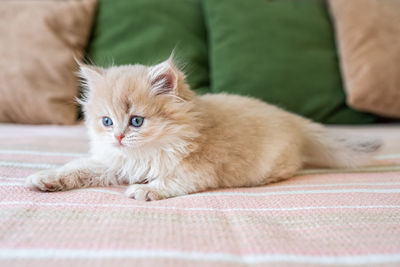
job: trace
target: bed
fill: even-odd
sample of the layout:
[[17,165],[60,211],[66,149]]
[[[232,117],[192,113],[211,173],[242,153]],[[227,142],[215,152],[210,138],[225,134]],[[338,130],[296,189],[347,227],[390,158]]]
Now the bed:
[[0,124],[0,266],[237,266],[284,266],[359,265],[363,264],[391,266],[400,265],[400,125],[357,127],[341,127],[356,134],[370,134],[380,136],[385,140],[385,146],[369,167],[350,170],[332,170],[310,169],[302,171],[293,179],[261,187],[216,190],[154,202],[139,202],[122,196],[125,186],[102,188],[92,188],[53,193],[44,193],[30,190],[24,187],[24,177],[41,169],[52,168],[87,154],[88,142],[84,126],[36,126]]

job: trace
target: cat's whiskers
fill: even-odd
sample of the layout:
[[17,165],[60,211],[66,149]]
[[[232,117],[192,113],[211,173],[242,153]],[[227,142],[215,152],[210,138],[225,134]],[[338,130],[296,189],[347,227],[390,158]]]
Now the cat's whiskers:
[[144,139],[143,136],[127,136],[129,137],[125,137],[124,140],[127,141],[139,141]]
[[129,136],[124,139],[123,144],[130,146],[135,145],[137,145],[143,143],[144,139],[142,136]]

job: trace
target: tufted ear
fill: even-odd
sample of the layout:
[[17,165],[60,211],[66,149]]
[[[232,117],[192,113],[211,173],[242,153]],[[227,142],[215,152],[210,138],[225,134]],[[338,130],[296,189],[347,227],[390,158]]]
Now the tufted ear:
[[79,76],[83,79],[82,84],[90,90],[97,84],[103,80],[104,69],[101,68],[96,66],[92,66],[81,63],[79,63]]
[[173,59],[173,55],[171,55],[169,59],[157,65],[151,67],[149,72],[151,87],[151,91],[154,96],[165,94],[175,94],[178,86],[178,73],[179,71],[174,64]]
[[81,97],[76,99],[77,103],[78,103],[84,106],[91,98],[94,88],[103,81],[103,75],[105,71],[103,68],[98,67],[84,64],[77,60],[76,61],[79,66],[78,76],[81,78],[81,83],[83,91],[81,95]]

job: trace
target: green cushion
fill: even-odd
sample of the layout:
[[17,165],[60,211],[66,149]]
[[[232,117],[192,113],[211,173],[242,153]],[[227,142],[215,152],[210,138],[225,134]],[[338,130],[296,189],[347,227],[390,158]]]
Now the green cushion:
[[175,48],[175,58],[179,65],[184,65],[184,70],[188,77],[188,81],[193,88],[206,91],[209,85],[208,71],[207,36],[202,14],[201,3],[197,0],[119,0],[100,0],[97,16],[88,51],[89,58],[101,66],[108,66],[113,63],[117,65],[124,64],[134,64],[138,63],[148,65],[155,64],[167,59]]
[[204,7],[205,18],[209,33],[211,76],[213,92],[228,92],[257,97],[291,111],[310,118],[316,121],[327,123],[370,123],[377,119],[372,115],[355,111],[346,106],[335,46],[333,30],[324,0],[204,0]]

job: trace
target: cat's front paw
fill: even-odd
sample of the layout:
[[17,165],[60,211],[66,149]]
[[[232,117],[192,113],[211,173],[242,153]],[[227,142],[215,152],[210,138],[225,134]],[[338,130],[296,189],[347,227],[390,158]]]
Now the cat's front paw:
[[125,194],[127,197],[142,201],[147,201],[160,200],[166,198],[162,191],[156,189],[152,186],[147,184],[135,184],[130,186],[129,186],[125,192]]
[[38,172],[27,177],[26,180],[25,185],[30,188],[33,189],[37,189],[43,191],[59,191],[63,190],[64,186],[63,185],[57,177],[56,172],[52,170],[45,170]]

